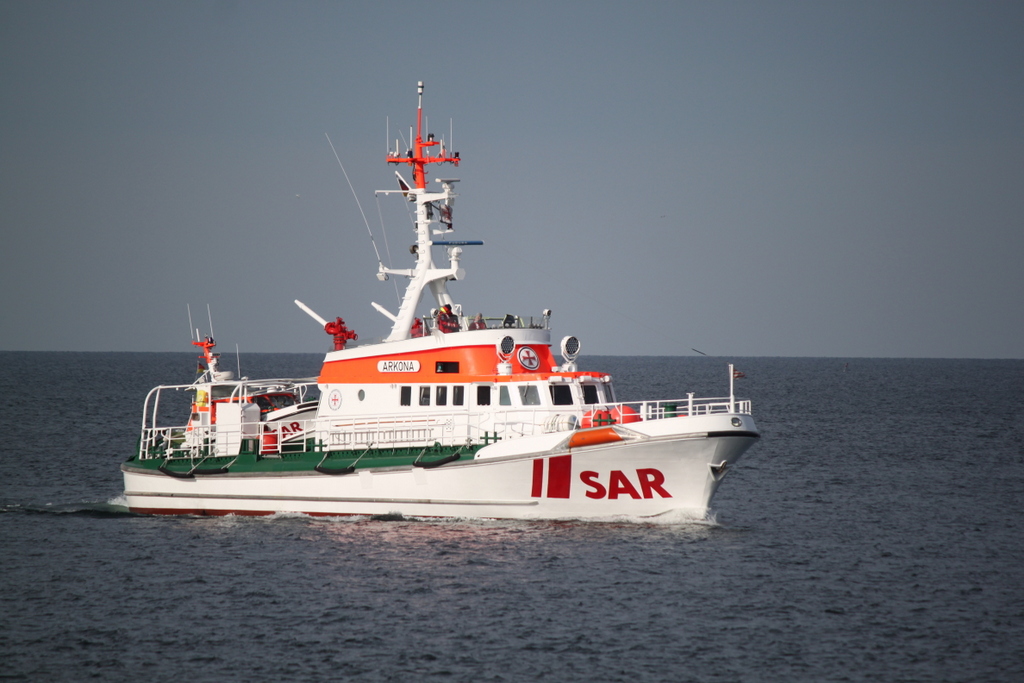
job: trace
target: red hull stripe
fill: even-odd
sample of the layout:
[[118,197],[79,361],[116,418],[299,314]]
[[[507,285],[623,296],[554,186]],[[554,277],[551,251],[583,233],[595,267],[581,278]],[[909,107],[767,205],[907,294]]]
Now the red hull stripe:
[[[151,508],[129,508],[129,512],[133,514],[177,516],[183,515],[202,516],[226,516],[230,515],[243,516],[267,516],[278,514],[279,511],[270,511],[206,509]],[[347,513],[301,511],[296,513],[290,511],[289,514],[300,514],[315,517],[339,517],[368,516],[372,513]],[[442,517],[444,516],[418,514],[414,517]]]
[[572,455],[549,457],[547,493],[547,498],[570,498],[570,493],[572,459]]
[[544,462],[544,458],[538,458],[533,461],[533,472],[531,497],[538,498],[542,496]]

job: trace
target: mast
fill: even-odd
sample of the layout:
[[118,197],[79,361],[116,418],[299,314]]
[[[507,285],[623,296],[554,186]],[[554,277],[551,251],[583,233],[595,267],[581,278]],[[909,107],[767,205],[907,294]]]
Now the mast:
[[458,152],[454,152],[450,155],[441,145],[440,156],[428,156],[429,148],[440,145],[432,133],[428,133],[427,140],[423,140],[422,124],[423,120],[423,102],[424,82],[418,81],[418,88],[417,128],[413,148],[407,152],[405,157],[399,156],[397,151],[388,154],[387,163],[392,164],[406,164],[413,167],[413,175],[414,187],[421,190],[426,188],[426,165],[434,163],[449,163],[459,166],[460,157]]
[[[459,266],[461,248],[446,241],[436,242],[446,246],[450,264],[449,268],[439,268],[433,263],[431,249],[433,245],[431,225],[440,222],[444,227],[434,229],[432,233],[442,235],[452,231],[452,213],[455,196],[454,185],[458,179],[440,179],[442,192],[427,192],[426,167],[430,164],[448,163],[458,166],[460,161],[459,152],[448,153],[431,132],[423,140],[423,81],[418,81],[417,129],[412,148],[403,156],[396,150],[389,150],[386,160],[388,164],[406,164],[413,168],[413,186],[409,186],[397,172],[401,192],[410,201],[416,203],[416,224],[415,267],[411,269],[393,269],[379,265],[379,277],[383,279],[390,274],[406,276],[410,279],[391,332],[385,341],[397,341],[410,338],[416,311],[425,289],[429,287],[439,306],[455,304],[447,290],[446,282],[450,279],[462,279],[465,273]],[[438,154],[431,156],[431,147],[440,146]],[[481,244],[481,242],[460,242],[459,244]]]
[[202,376],[196,380],[197,384],[204,377],[208,376],[209,382],[229,380],[233,378],[233,373],[229,371],[223,371],[219,370],[219,354],[212,352],[216,345],[214,339],[208,335],[201,341],[191,341],[192,345],[202,349],[202,354],[198,359],[206,364],[206,369]]

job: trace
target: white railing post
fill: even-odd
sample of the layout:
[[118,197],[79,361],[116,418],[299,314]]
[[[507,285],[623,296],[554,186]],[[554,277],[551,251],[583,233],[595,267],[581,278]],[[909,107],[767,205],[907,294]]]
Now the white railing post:
[[734,373],[734,365],[730,363],[728,366],[729,378],[729,386],[730,390],[729,397],[729,407],[728,412],[735,412],[734,385],[735,374]]

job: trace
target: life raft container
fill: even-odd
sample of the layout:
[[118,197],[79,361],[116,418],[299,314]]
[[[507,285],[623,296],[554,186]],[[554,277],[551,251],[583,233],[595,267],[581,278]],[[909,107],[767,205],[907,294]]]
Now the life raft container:
[[261,455],[271,454],[275,454],[279,453],[279,437],[278,433],[268,426],[264,424],[261,446]]

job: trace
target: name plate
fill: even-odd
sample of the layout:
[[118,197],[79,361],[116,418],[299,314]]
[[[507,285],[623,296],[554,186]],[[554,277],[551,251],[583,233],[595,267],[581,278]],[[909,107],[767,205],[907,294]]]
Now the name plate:
[[420,362],[416,360],[382,360],[377,362],[378,372],[384,373],[393,372],[418,372],[420,369]]

